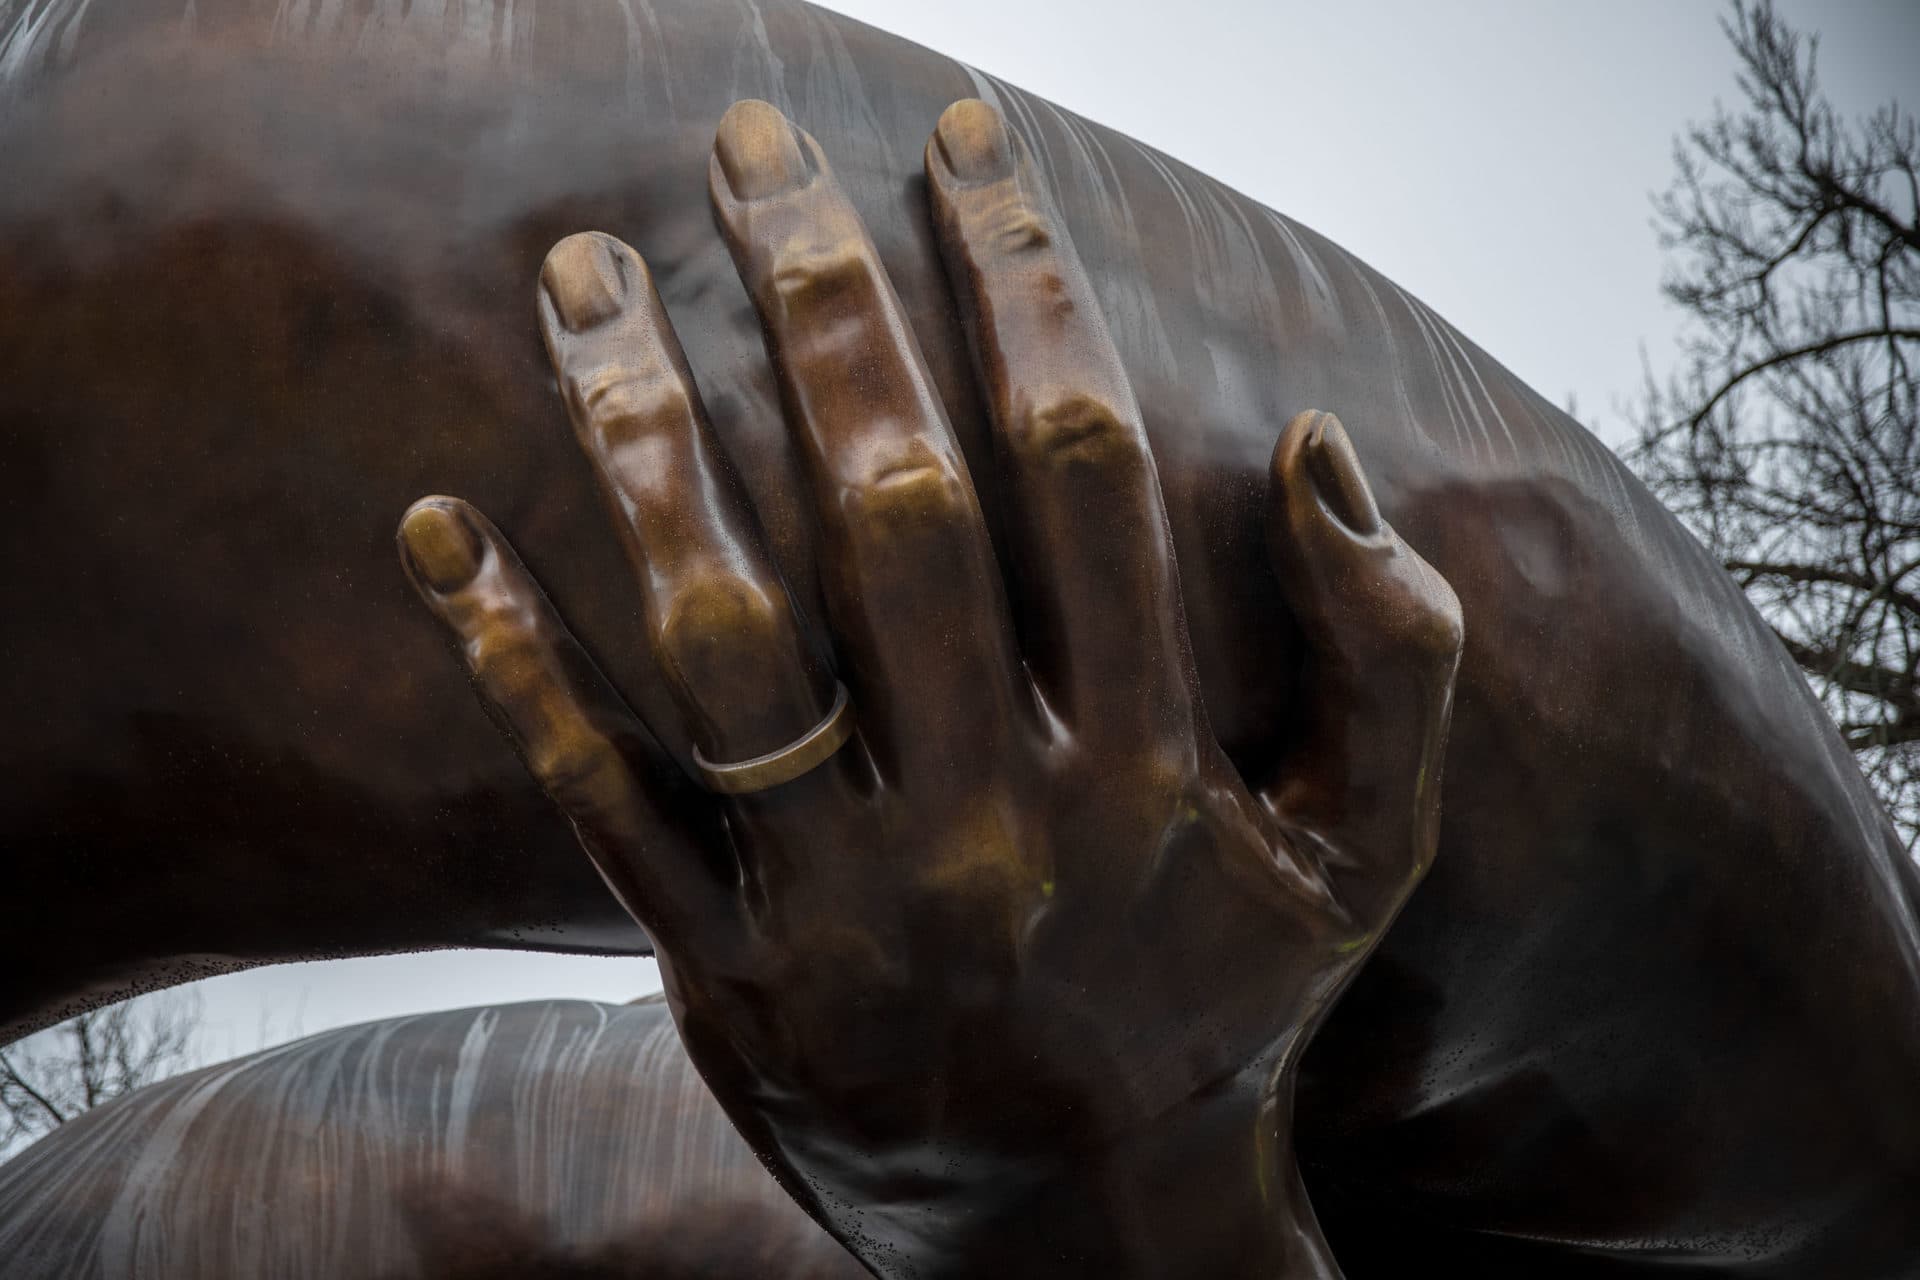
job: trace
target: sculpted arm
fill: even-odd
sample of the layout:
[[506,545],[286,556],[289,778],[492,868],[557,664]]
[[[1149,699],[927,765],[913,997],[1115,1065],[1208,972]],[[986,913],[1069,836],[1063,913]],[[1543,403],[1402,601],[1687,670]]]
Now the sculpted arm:
[[[1180,596],[1210,729],[1245,780],[1265,779],[1307,680],[1292,611],[1266,550],[1275,426],[1311,404],[1340,411],[1383,515],[1455,587],[1466,622],[1436,867],[1315,1038],[1299,1075],[1301,1164],[1344,1263],[1393,1274],[1454,1245],[1480,1274],[1532,1277],[1575,1251],[1623,1268],[1691,1265],[1739,1274],[1905,1275],[1920,1239],[1912,1189],[1920,1175],[1920,884],[1851,758],[1780,645],[1729,579],[1600,443],[1416,298],[1316,233],[1162,154],[988,75],[797,0],[516,1],[512,21],[451,23],[439,5],[215,6],[0,1],[0,472],[18,477],[0,545],[14,608],[0,612],[4,848],[14,908],[0,930],[0,1035],[18,1034],[103,999],[245,963],[431,946],[536,945],[605,950],[644,944],[457,681],[434,677],[435,636],[390,566],[391,516],[424,491],[463,493],[512,531],[551,597],[657,743],[622,739],[705,822],[682,711],[630,642],[637,599],[594,504],[592,468],[546,420],[555,381],[534,324],[510,296],[560,236],[588,225],[618,232],[646,252],[766,541],[821,650],[798,721],[823,711],[845,664],[817,576],[817,519],[748,305],[700,184],[715,123],[735,98],[770,99],[823,140],[880,256],[963,451],[1005,576],[1022,658],[1040,665],[1051,642],[1026,607],[986,411],[913,162],[945,105],[975,94],[996,102],[1045,175],[1125,366],[1179,556]],[[1275,96],[1274,129],[1316,128],[1317,114]],[[687,843],[662,821],[662,857]]]

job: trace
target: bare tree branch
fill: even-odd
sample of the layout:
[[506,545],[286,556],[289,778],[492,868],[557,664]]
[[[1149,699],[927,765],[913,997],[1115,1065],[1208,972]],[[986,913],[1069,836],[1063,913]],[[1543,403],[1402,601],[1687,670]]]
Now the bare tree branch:
[[1789,653],[1803,669],[1820,676],[1849,691],[1863,694],[1893,704],[1903,711],[1920,708],[1915,696],[1916,688],[1912,672],[1859,663],[1834,650],[1806,644],[1776,631]]
[[1894,588],[1889,581],[1877,580],[1874,576],[1839,565],[1811,565],[1747,560],[1732,558],[1722,562],[1728,571],[1747,579],[1764,576],[1777,577],[1800,582],[1822,582],[1851,587],[1872,597],[1881,597],[1920,618],[1920,597]]
[[199,1016],[199,997],[171,991],[91,1011],[19,1042],[0,1054],[0,1158],[17,1145],[58,1127],[86,1110],[181,1070],[189,1063]]
[[1693,411],[1688,420],[1689,425],[1697,425],[1714,411],[1728,395],[1749,379],[1781,365],[1810,356],[1820,355],[1848,344],[1877,340],[1920,341],[1920,329],[1895,328],[1891,329],[1874,329],[1831,336],[1790,349],[1772,352],[1731,373],[1700,407]]
[[65,1123],[68,1117],[63,1111],[34,1087],[32,1083],[22,1076],[4,1054],[0,1054],[0,1079],[4,1079],[6,1085],[21,1092],[30,1101],[40,1108],[55,1126]]
[[1720,109],[1676,143],[1674,182],[1654,203],[1661,242],[1671,255],[1663,292],[1690,314],[1676,371],[1663,385],[1648,376],[1631,463],[1733,573],[1810,679],[1914,850],[1920,850],[1920,565],[1920,446],[1913,344],[1920,339],[1920,126],[1895,103],[1851,125],[1826,102],[1816,72],[1818,40],[1787,27],[1767,0],[1734,0],[1722,26],[1737,56],[1741,110]]

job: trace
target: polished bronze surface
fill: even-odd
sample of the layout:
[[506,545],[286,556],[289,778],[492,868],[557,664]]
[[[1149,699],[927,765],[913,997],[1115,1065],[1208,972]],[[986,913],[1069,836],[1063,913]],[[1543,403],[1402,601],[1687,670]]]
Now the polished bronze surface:
[[656,999],[623,1006],[564,1000],[501,1005],[389,1019],[330,1031],[146,1087],[66,1124],[0,1168],[0,1272],[10,1280],[856,1280],[868,1273],[795,1207],[733,1130],[686,1058],[664,1003]]
[[[806,480],[760,337],[702,188],[717,122],[736,98],[771,100],[822,142],[886,269],[969,472],[1007,582],[1025,582],[969,356],[936,246],[918,156],[949,102],[988,97],[1035,154],[1099,300],[1154,453],[1207,720],[1241,778],[1266,777],[1302,677],[1299,642],[1264,549],[1266,476],[1277,427],[1306,405],[1339,412],[1385,518],[1454,585],[1466,624],[1435,868],[1313,1042],[1297,1090],[1301,1168],[1348,1272],[1469,1252],[1489,1271],[1664,1266],[1766,1274],[1900,1274],[1912,1250],[1920,1060],[1913,872],[1803,683],[1734,587],[1598,444],[1421,305],[1323,239],[1147,149],[948,60],[817,10],[787,3],[288,6],[0,0],[0,467],[10,608],[0,611],[5,1020],[20,1029],[117,990],[288,956],[481,942],[621,948],[634,940],[559,821],[439,660],[435,636],[391,568],[392,522],[420,492],[459,492],[500,520],[626,701],[675,733],[685,713],[643,649],[646,599],[605,537],[592,467],[557,428],[551,373],[523,299],[550,246],[584,227],[612,232],[645,255],[777,572],[808,619],[826,619]],[[774,750],[823,715],[833,694],[827,656],[796,650],[755,694],[768,723],[690,725],[721,760]],[[1070,654],[1019,599],[1009,601],[1023,654]],[[1272,129],[1312,127],[1277,99]],[[1223,969],[1223,991],[1259,977]]]
[[[1213,737],[1199,693],[1166,514],[1139,409],[1088,278],[1032,160],[983,101],[950,106],[925,153],[936,223],[989,407],[1010,566],[1003,575],[961,450],[878,254],[817,141],[763,101],[737,103],[720,122],[709,183],[718,221],[760,317],[817,521],[826,616],[812,625],[789,597],[725,463],[647,263],[617,239],[589,232],[560,242],[542,270],[542,327],[573,422],[632,557],[649,646],[679,717],[643,722],[596,671],[515,552],[485,518],[455,498],[426,498],[401,521],[402,554],[426,605],[446,626],[492,713],[652,939],[682,1038],[721,1103],[800,1204],[880,1276],[1337,1276],[1294,1162],[1292,1105],[1301,1051],[1431,862],[1462,621],[1453,591],[1382,519],[1339,421],[1303,412],[1278,437],[1266,505],[1274,571],[1302,640],[1303,683],[1294,715],[1272,727],[1272,770],[1247,784]],[[806,728],[759,690],[808,686],[808,655],[827,652],[861,711],[852,741],[821,768],[707,807],[690,802],[663,742],[726,755]]]

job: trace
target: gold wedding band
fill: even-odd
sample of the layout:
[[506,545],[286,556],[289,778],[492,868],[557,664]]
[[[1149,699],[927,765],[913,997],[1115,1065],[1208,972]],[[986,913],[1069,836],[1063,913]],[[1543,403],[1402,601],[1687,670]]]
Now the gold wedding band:
[[706,760],[696,745],[693,749],[693,761],[707,789],[724,794],[746,794],[765,790],[798,778],[824,762],[848,740],[855,725],[846,686],[837,681],[833,707],[818,725],[790,744],[775,751],[735,763],[715,764]]

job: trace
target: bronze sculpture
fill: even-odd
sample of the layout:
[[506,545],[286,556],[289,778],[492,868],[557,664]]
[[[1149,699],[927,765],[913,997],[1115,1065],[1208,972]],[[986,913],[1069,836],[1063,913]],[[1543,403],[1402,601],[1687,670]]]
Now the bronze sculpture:
[[[925,153],[935,217],[990,406],[1010,569],[1005,583],[972,481],[885,269],[818,144],[767,103],[746,101],[722,119],[709,179],[717,216],[761,319],[818,520],[827,615],[817,631],[795,610],[712,427],[646,265],[617,239],[585,233],[560,242],[542,268],[542,325],[573,420],[633,560],[649,649],[679,715],[642,723],[594,667],[518,557],[482,515],[454,499],[425,498],[401,522],[401,547],[422,597],[451,633],[494,715],[658,949],[667,994],[691,1056],[742,1133],[805,1209],[882,1276],[1337,1276],[1293,1157],[1295,1073],[1310,1036],[1431,863],[1462,620],[1451,588],[1383,522],[1339,421],[1305,412],[1274,448],[1267,535],[1305,658],[1298,711],[1272,728],[1270,776],[1245,784],[1212,736],[1197,686],[1165,511],[1138,409],[1086,275],[1036,170],[988,104],[949,107]],[[724,804],[689,795],[692,775]]]
[[868,1274],[792,1204],[733,1131],[684,1055],[664,1004],[657,999],[622,1006],[563,1001],[488,1006],[345,1027],[159,1083],[85,1114],[0,1168],[0,1254],[9,1280],[225,1280],[230,1279],[551,1280],[854,1280]]
[[[1467,627],[1437,869],[1317,1039],[1300,1083],[1304,1172],[1344,1259],[1386,1258],[1417,1237],[1522,1267],[1553,1243],[1615,1261],[1656,1253],[1721,1265],[1893,1267],[1915,1162],[1913,877],[1803,687],[1727,582],[1593,441],[1416,304],[1326,242],[1156,155],[926,53],[802,7],[621,10],[516,10],[528,27],[489,32],[378,11],[276,27],[262,8],[198,6],[199,31],[180,33],[176,14],[12,3],[0,134],[0,346],[8,470],[42,482],[9,509],[10,581],[36,608],[7,615],[9,752],[5,828],[29,917],[8,920],[11,1018],[25,1026],[91,995],[239,959],[486,939],[622,945],[598,889],[460,693],[430,680],[431,641],[383,576],[390,514],[429,488],[465,492],[513,529],[547,583],[588,642],[617,647],[635,629],[618,562],[599,539],[586,468],[534,425],[551,411],[535,342],[493,292],[530,276],[550,243],[589,224],[616,230],[648,254],[726,443],[798,600],[819,617],[815,556],[755,331],[697,191],[714,122],[734,97],[771,97],[822,137],[874,236],[977,479],[991,451],[908,162],[948,101],[988,91],[1047,168],[1139,401],[1165,492],[1208,718],[1243,777],[1266,774],[1265,732],[1286,720],[1298,668],[1262,545],[1261,481],[1276,425],[1312,403],[1341,412],[1387,516],[1459,590]],[[610,647],[604,664],[652,723],[675,714],[632,653]],[[220,457],[218,486],[192,469]]]

